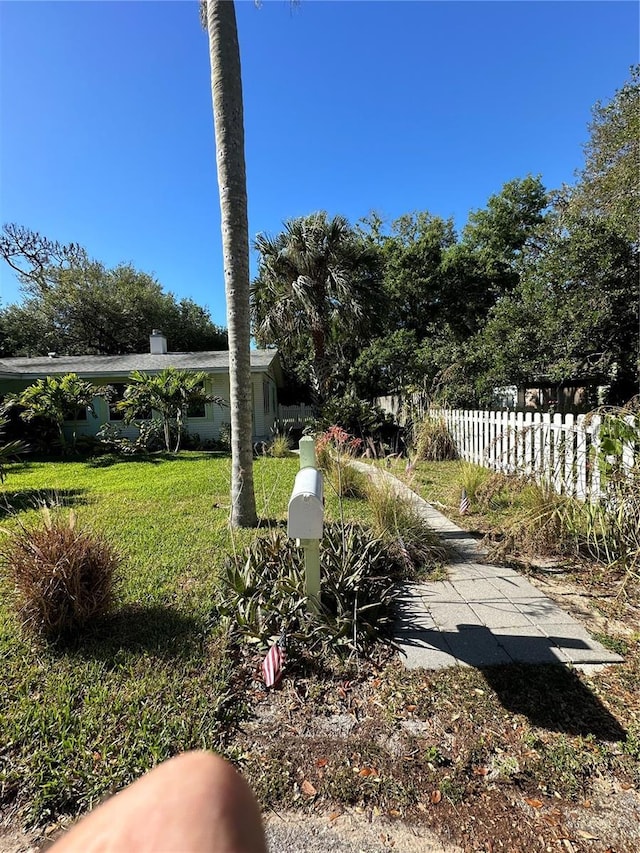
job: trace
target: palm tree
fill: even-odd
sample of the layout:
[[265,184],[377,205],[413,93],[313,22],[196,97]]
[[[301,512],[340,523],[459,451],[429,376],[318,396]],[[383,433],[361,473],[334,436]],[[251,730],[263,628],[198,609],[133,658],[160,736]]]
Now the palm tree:
[[316,406],[320,407],[332,393],[332,371],[337,361],[340,341],[352,339],[364,317],[364,305],[372,305],[374,275],[376,267],[376,255],[354,232],[345,218],[339,215],[330,220],[324,211],[288,221],[283,232],[275,237],[258,235],[254,245],[260,253],[259,274],[252,287],[252,306],[255,336],[262,344],[285,344],[289,350],[294,341],[299,354],[310,344],[311,359],[310,372]]
[[[61,376],[46,377],[38,380],[18,394],[12,395],[6,399],[3,410],[7,411],[13,406],[21,407],[20,418],[26,422],[42,417],[55,425],[61,446],[65,448],[66,443],[63,427],[65,420],[76,420],[87,411],[96,418],[93,403],[95,398],[108,396],[109,390],[105,387],[98,387],[87,381],[81,379],[74,372]],[[75,446],[76,435],[74,431],[71,443]]]
[[124,414],[125,422],[132,422],[141,410],[152,410],[158,412],[162,420],[166,451],[171,453],[171,427],[175,428],[177,435],[174,453],[178,452],[189,407],[213,402],[219,405],[225,405],[224,401],[218,396],[206,393],[205,386],[207,376],[205,372],[193,372],[169,367],[154,375],[139,371],[133,371],[123,398],[115,407]]
[[257,519],[253,479],[252,409],[250,355],[249,250],[241,68],[235,10],[233,0],[204,0],[201,4],[201,18],[208,32],[218,181],[219,190],[229,349],[231,443],[232,461],[231,494],[231,522],[233,526],[251,527],[257,525]]

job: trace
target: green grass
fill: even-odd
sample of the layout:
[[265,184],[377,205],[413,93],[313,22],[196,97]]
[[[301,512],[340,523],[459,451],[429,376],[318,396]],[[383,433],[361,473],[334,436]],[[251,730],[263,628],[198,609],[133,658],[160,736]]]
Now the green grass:
[[[0,803],[17,809],[28,823],[42,823],[63,813],[77,813],[174,753],[196,747],[222,749],[243,710],[243,700],[234,694],[233,665],[223,636],[211,616],[219,570],[226,554],[249,543],[254,531],[230,532],[228,525],[230,468],[228,457],[186,451],[177,457],[154,456],[144,461],[120,461],[110,456],[98,461],[26,462],[10,466],[0,493],[0,540],[13,526],[37,520],[37,503],[59,504],[62,514],[73,505],[79,527],[88,527],[107,536],[124,558],[117,610],[82,637],[65,646],[44,644],[24,636],[11,608],[8,581],[0,582]],[[265,458],[255,460],[254,475],[258,512],[264,528],[285,523],[289,496],[299,461]],[[345,514],[352,519],[366,515],[362,501],[345,501]],[[337,497],[327,493],[327,517],[338,518]]]

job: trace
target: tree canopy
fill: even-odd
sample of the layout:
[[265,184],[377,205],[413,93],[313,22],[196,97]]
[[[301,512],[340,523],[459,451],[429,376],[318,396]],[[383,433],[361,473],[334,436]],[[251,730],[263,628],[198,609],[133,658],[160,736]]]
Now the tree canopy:
[[73,355],[88,354],[110,355],[148,351],[149,334],[153,328],[161,328],[174,351],[194,351],[227,349],[226,332],[213,324],[208,311],[189,299],[177,300],[173,294],[164,292],[160,284],[149,274],[137,271],[131,264],[121,264],[112,269],[89,257],[78,245],[62,246],[16,225],[5,225],[0,242],[1,255],[17,272],[25,294],[23,302],[0,309],[0,357],[43,355],[50,351]]

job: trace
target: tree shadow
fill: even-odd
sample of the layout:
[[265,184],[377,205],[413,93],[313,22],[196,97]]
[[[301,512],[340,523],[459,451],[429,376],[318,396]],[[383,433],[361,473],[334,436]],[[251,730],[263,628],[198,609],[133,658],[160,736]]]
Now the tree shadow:
[[59,507],[71,507],[88,503],[85,497],[86,489],[29,489],[12,492],[4,492],[0,494],[0,518],[39,508],[45,506],[50,508]]
[[146,606],[134,604],[125,606],[99,620],[88,631],[57,641],[56,651],[62,655],[101,661],[115,666],[124,653],[152,654],[159,657],[176,659],[187,658],[200,649],[210,626],[202,621],[168,606]]
[[567,666],[572,650],[590,650],[588,644],[579,638],[561,636],[564,626],[556,624],[554,637],[536,634],[534,627],[520,633],[517,629],[497,629],[495,634],[487,626],[476,624],[458,624],[455,630],[426,629],[422,620],[416,613],[401,611],[395,638],[402,648],[413,647],[431,651],[445,666],[452,664],[452,659],[480,670],[488,684],[495,692],[503,707],[511,713],[524,715],[535,726],[572,735],[592,735],[603,741],[622,741],[627,734],[616,719],[582,680],[576,671]]
[[163,456],[147,455],[121,455],[109,453],[103,455],[91,457],[83,460],[88,467],[93,468],[107,468],[117,464],[130,463],[141,463],[155,465],[168,461]]

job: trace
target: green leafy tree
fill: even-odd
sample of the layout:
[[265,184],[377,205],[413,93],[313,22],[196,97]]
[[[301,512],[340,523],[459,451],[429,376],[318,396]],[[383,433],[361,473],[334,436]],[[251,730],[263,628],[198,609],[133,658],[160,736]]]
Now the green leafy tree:
[[614,95],[608,103],[596,103],[589,128],[590,137],[585,147],[585,165],[572,198],[573,208],[585,214],[595,213],[609,218],[612,222],[630,242],[637,243],[639,238],[640,208],[640,64],[631,68],[631,77]]
[[485,384],[508,384],[543,378],[558,382],[583,377],[598,377],[601,384],[611,384],[611,402],[625,401],[637,390],[638,305],[637,294],[639,267],[639,250],[622,236],[613,223],[597,215],[577,216],[557,214],[545,230],[543,242],[524,259],[521,281],[517,288],[497,303],[480,335],[470,343],[469,351],[475,350],[476,368]]
[[[13,406],[21,407],[20,418],[26,422],[30,422],[37,418],[42,418],[50,422],[55,428],[62,447],[67,446],[63,427],[66,420],[76,421],[86,411],[95,418],[94,402],[95,398],[108,396],[109,388],[99,387],[79,378],[74,372],[62,376],[46,377],[38,380],[19,393],[6,398],[3,408],[5,412]],[[75,446],[76,436],[74,431],[71,443]]]
[[0,327],[4,333],[0,342],[0,356],[40,355],[52,350],[67,354],[117,354],[148,351],[148,335],[152,328],[162,328],[174,351],[184,351],[226,349],[227,342],[225,332],[213,324],[207,311],[189,299],[178,300],[171,294],[165,293],[155,279],[126,263],[109,270],[102,263],[89,259],[85,251],[74,245],[71,249],[54,244],[37,234],[10,224],[3,229],[1,248],[4,258],[17,272],[26,298],[21,303],[7,306],[0,313]]
[[200,5],[201,20],[208,34],[218,182],[221,217],[222,242],[229,345],[232,473],[231,484],[231,522],[233,526],[252,527],[257,524],[257,518],[253,480],[252,415],[250,352],[251,332],[250,303],[249,248],[241,64],[234,2],[230,0],[203,0]]
[[209,403],[226,404],[221,398],[206,392],[207,373],[203,372],[195,372],[169,367],[156,374],[150,374],[140,371],[132,372],[122,400],[118,402],[117,409],[123,413],[125,422],[130,423],[138,417],[141,410],[152,410],[158,413],[162,420],[166,452],[172,452],[171,432],[173,427],[177,436],[173,452],[177,453],[180,447],[185,422],[190,406],[199,406]]
[[343,216],[330,219],[324,211],[288,221],[283,232],[274,237],[259,235],[254,243],[259,253],[259,273],[252,287],[252,306],[255,337],[262,345],[277,345],[290,363],[310,352],[309,375],[317,408],[337,391],[336,372],[348,373],[350,361],[347,353],[356,341],[361,340],[377,291],[378,256],[350,226]]

